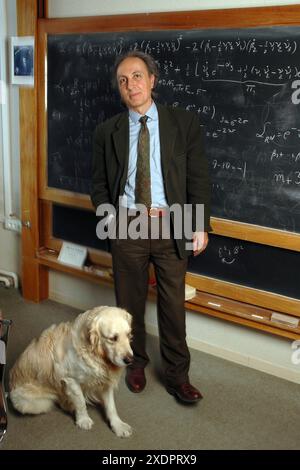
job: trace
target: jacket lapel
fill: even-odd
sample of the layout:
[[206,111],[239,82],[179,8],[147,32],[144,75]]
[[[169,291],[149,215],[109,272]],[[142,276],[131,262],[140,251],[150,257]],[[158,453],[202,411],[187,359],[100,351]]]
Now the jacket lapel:
[[119,119],[115,125],[115,130],[112,135],[113,135],[113,139],[115,151],[116,156],[119,162],[122,166],[128,162],[129,150],[129,124],[128,113],[126,112],[121,114]]
[[114,182],[116,191],[119,191],[119,194],[123,194],[126,182],[127,175],[128,171],[129,151],[129,125],[128,112],[121,115],[119,120],[117,121],[115,130],[112,135],[113,139],[115,153],[118,163],[118,168],[116,181]]
[[159,119],[160,146],[161,148],[161,161],[163,177],[165,179],[167,176],[170,162],[174,154],[174,148],[176,137],[177,129],[174,123],[171,115],[169,111],[166,107],[157,104]]

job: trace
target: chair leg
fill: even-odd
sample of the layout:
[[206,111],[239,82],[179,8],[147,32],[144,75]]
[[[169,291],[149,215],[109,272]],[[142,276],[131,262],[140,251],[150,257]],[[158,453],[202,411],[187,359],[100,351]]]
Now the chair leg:
[[5,390],[4,383],[5,373],[6,355],[6,351],[8,339],[9,328],[12,322],[10,320],[6,320],[0,319],[0,380],[0,442],[2,441],[7,430],[7,408]]
[[[2,384],[1,382],[0,384],[0,442],[2,441],[7,430],[7,412],[5,394]],[[0,367],[1,369],[1,364]]]

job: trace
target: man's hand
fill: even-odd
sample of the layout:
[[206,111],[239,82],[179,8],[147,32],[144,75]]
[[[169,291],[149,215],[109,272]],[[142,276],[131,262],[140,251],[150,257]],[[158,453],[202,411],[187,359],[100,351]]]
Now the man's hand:
[[208,233],[206,232],[194,232],[193,235],[193,255],[196,256],[198,255],[206,249],[209,240],[208,237]]

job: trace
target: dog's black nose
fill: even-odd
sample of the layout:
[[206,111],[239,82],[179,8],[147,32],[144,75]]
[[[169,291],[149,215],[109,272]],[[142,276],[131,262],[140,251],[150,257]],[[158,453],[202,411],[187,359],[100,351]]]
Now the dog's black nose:
[[125,356],[123,360],[126,365],[128,365],[132,363],[133,361],[133,357],[132,355],[128,355],[126,356]]

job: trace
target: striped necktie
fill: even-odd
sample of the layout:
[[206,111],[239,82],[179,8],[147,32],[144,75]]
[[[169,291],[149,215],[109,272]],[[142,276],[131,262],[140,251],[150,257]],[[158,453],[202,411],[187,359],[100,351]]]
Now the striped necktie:
[[141,128],[139,134],[138,142],[137,161],[136,179],[135,196],[135,202],[139,204],[144,204],[149,210],[151,207],[151,185],[150,162],[150,140],[149,131],[147,126],[147,122],[148,116],[143,116],[138,120],[141,124]]

